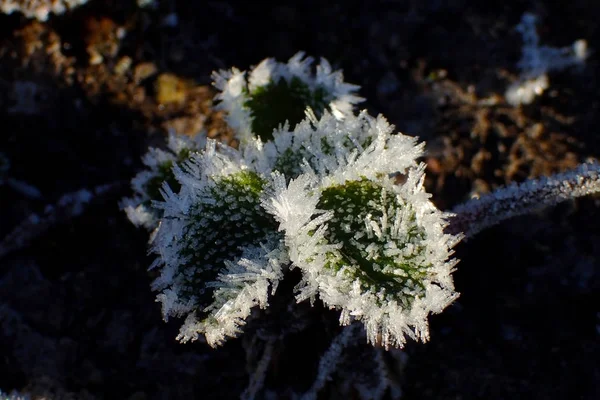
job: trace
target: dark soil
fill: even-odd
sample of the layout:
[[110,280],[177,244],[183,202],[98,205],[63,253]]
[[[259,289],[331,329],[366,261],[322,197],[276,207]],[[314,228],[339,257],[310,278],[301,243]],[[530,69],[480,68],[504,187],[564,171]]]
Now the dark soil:
[[[174,340],[181,321],[164,322],[151,290],[146,232],[132,226],[118,207],[119,199],[131,195],[128,182],[142,168],[141,157],[149,146],[162,146],[168,129],[191,135],[204,128],[211,137],[231,138],[219,113],[212,111],[211,71],[235,66],[243,70],[269,56],[284,61],[301,49],[344,70],[346,81],[362,85],[363,106],[374,115],[382,113],[401,131],[427,141],[428,188],[440,209],[448,209],[469,197],[511,182],[564,170],[600,155],[600,84],[599,80],[600,2],[582,0],[475,2],[461,0],[300,2],[160,1],[158,9],[139,9],[133,0],[92,0],[84,6],[41,24],[17,15],[0,15],[0,155],[10,160],[10,169],[0,177],[0,238],[6,237],[0,257],[0,388],[31,393],[33,398],[64,399],[237,399],[247,385],[253,362],[251,335],[234,340],[215,350],[200,341],[181,345]],[[457,247],[458,269],[454,279],[461,298],[441,314],[431,318],[432,334],[429,343],[408,343],[403,354],[408,356],[405,366],[392,377],[402,388],[406,399],[600,399],[600,198],[589,197],[502,224]],[[585,38],[593,51],[583,68],[550,73],[550,89],[528,106],[512,107],[505,103],[503,92],[517,78],[522,39],[514,29],[526,11],[538,14],[541,44],[560,47]],[[277,346],[266,384],[275,393],[303,392],[314,378],[318,359],[335,333],[336,313],[307,308],[295,311],[323,321]],[[78,213],[54,207],[55,214],[43,214],[65,194],[110,184]],[[47,218],[45,223],[20,225],[33,214]],[[163,23],[170,12],[179,18],[175,27]],[[336,389],[324,389],[322,398],[336,398]],[[20,226],[23,242],[15,241],[13,231]]]

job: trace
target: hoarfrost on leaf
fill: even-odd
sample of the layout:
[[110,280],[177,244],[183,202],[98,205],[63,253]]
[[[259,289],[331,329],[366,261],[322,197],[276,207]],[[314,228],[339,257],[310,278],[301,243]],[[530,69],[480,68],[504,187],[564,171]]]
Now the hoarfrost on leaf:
[[[314,299],[318,296],[327,306],[342,310],[341,323],[347,325],[353,320],[361,320],[366,326],[368,342],[380,342],[385,346],[403,346],[406,336],[422,340],[428,340],[428,315],[442,310],[457,297],[450,275],[456,262],[451,259],[452,249],[461,236],[443,233],[447,216],[435,208],[423,188],[424,166],[415,162],[422,149],[413,138],[391,135],[390,128],[382,118],[375,120],[364,113],[338,121],[326,115],[319,121],[303,121],[295,131],[298,142],[306,144],[297,148],[302,154],[304,172],[287,183],[283,175],[276,173],[272,175],[271,193],[262,201],[264,207],[279,222],[293,266],[302,269],[303,278],[298,288],[297,300]],[[352,136],[346,128],[359,121],[362,131],[372,133],[371,143],[360,144],[359,135]],[[396,186],[394,174],[406,174],[406,183]],[[326,152],[318,145],[324,139],[333,141]],[[327,124],[327,129],[318,129],[320,123]]]
[[353,105],[364,100],[355,94],[359,87],[345,82],[341,71],[333,71],[330,64],[324,58],[316,67],[316,72],[312,72],[313,59],[299,52],[286,63],[280,63],[268,57],[247,73],[234,68],[228,71],[221,71],[213,73],[214,86],[221,92],[215,98],[221,102],[216,107],[226,112],[226,119],[243,146],[257,136],[265,140],[271,140],[273,130],[287,122],[293,126],[303,119],[305,108],[310,107],[319,115],[327,109],[339,119],[353,112]]
[[151,231],[157,227],[162,213],[154,207],[152,202],[162,200],[161,189],[165,183],[176,193],[179,189],[179,184],[175,178],[173,169],[175,165],[184,163],[193,153],[202,149],[205,145],[206,141],[204,133],[200,133],[194,137],[181,136],[170,131],[167,142],[167,149],[150,148],[143,158],[143,163],[147,168],[139,173],[132,179],[131,184],[134,193],[132,197],[123,199],[119,206],[125,211],[129,220],[136,226],[142,226]]
[[393,174],[404,170],[409,166],[414,164],[416,158],[422,155],[424,147],[422,143],[418,144],[416,138],[399,133],[393,135],[394,127],[381,115],[375,118],[362,111],[357,116],[349,115],[341,120],[326,111],[320,119],[311,110],[307,110],[307,117],[291,131],[287,125],[274,131],[273,140],[263,143],[259,140],[246,147],[260,146],[263,158],[267,160],[268,168],[283,173],[288,180],[310,171],[315,175],[319,181],[364,176],[373,178],[381,174]]
[[286,254],[280,247],[275,221],[259,204],[265,180],[250,169],[236,151],[232,149],[224,153],[216,151],[216,143],[209,139],[205,150],[194,154],[180,167],[173,167],[175,178],[181,187],[178,193],[172,192],[166,184],[164,190],[165,201],[158,205],[164,214],[151,247],[158,256],[155,266],[161,267],[161,274],[152,285],[160,293],[157,299],[163,304],[163,317],[188,315],[178,338],[183,341],[196,339],[200,333],[205,334],[208,342],[213,346],[221,343],[226,336],[235,336],[254,305],[265,306],[268,285],[275,287],[281,276],[280,266],[285,263]]

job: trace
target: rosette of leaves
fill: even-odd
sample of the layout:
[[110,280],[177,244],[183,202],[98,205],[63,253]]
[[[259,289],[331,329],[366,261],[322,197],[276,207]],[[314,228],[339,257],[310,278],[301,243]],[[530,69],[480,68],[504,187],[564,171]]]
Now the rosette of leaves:
[[181,167],[175,165],[172,170],[181,189],[175,194],[167,183],[162,187],[165,202],[160,205],[164,214],[152,244],[152,249],[158,256],[154,266],[160,268],[160,275],[153,284],[153,289],[160,292],[157,298],[162,304],[162,311],[165,319],[171,316],[187,316],[178,338],[182,341],[195,340],[202,333],[211,346],[219,345],[228,337],[237,336],[253,306],[267,307],[268,294],[274,292],[282,275],[282,265],[286,265],[287,259],[281,235],[277,232],[275,220],[261,206],[260,200],[266,181],[261,175],[251,169],[235,149],[216,150],[216,143],[210,140],[204,150],[194,154]]
[[271,140],[274,130],[287,121],[293,127],[303,119],[306,108],[310,106],[319,117],[326,109],[339,118],[352,113],[353,105],[364,100],[355,94],[360,86],[344,83],[342,71],[333,71],[328,61],[323,57],[313,73],[312,66],[314,60],[310,57],[304,57],[304,53],[299,52],[286,63],[280,63],[268,57],[247,73],[234,68],[213,73],[214,86],[220,91],[215,98],[221,102],[216,107],[225,111],[228,124],[232,127],[238,139],[243,145],[257,136],[264,141]]
[[510,187],[456,209],[456,215],[439,211],[423,188],[424,165],[417,162],[424,149],[416,138],[397,133],[383,117],[372,118],[365,111],[353,116],[352,108],[360,99],[353,94],[357,87],[344,83],[340,72],[334,72],[324,59],[312,74],[312,60],[298,53],[286,65],[267,59],[248,74],[235,69],[214,74],[221,109],[241,141],[239,151],[209,140],[203,150],[196,142],[170,142],[168,151],[152,149],[143,161],[149,167],[132,181],[136,196],[123,204],[134,223],[156,229],[152,245],[160,275],[153,283],[165,319],[174,315],[187,317],[178,337],[182,341],[195,340],[202,334],[213,347],[238,334],[254,306],[266,307],[288,267],[300,269],[303,278],[296,287],[296,302],[321,300],[328,307],[340,310],[341,325],[362,321],[370,343],[401,347],[408,338],[425,341],[429,338],[428,316],[445,308],[457,297],[451,275],[457,262],[452,249],[466,231],[468,237],[507,218],[529,212],[537,207],[600,191],[599,165],[584,166],[573,172]]
[[[422,185],[424,167],[416,162],[424,147],[412,137],[393,133],[394,128],[383,117],[373,118],[365,112],[339,120],[326,111],[320,119],[308,111],[308,118],[291,131],[286,126],[274,132],[273,140],[264,144],[258,137],[239,150],[209,141],[205,149],[191,155],[187,162],[172,167],[179,189],[177,194],[167,182],[162,189],[165,200],[160,206],[163,216],[152,245],[161,274],[153,284],[162,305],[164,317],[187,316],[178,338],[183,341],[194,340],[202,333],[213,347],[238,334],[253,306],[267,307],[269,294],[274,293],[290,262],[302,271],[302,279],[297,288],[297,301],[321,299],[328,307],[341,309],[341,322],[346,325],[355,318],[366,324],[369,342],[401,346],[406,336],[427,340],[427,314],[440,311],[456,297],[450,274],[455,263],[450,257],[458,236],[444,234],[445,216],[430,203]],[[399,174],[405,178],[403,183],[395,184]]]
[[[324,133],[319,128],[319,122],[312,121],[312,137],[308,126],[299,126],[305,133],[305,146],[292,147],[300,152],[279,152],[287,157],[304,159],[303,172],[291,179],[276,171],[262,204],[280,223],[292,265],[303,270],[303,279],[298,288],[297,301],[320,298],[326,306],[341,310],[340,322],[346,326],[353,320],[361,320],[366,327],[368,342],[401,347],[408,337],[424,341],[428,339],[428,314],[440,312],[458,296],[454,289],[451,276],[456,260],[452,259],[452,248],[461,237],[444,233],[447,215],[438,210],[431,202],[423,187],[424,167],[415,161],[422,151],[413,138],[390,134],[392,127],[381,117],[375,120],[364,113],[354,119],[348,118],[329,127],[325,153],[308,144],[320,143]],[[346,144],[349,138],[362,137],[356,133],[349,135],[344,126],[357,124],[370,133],[363,136],[372,138],[364,148],[358,139],[349,141],[356,147]],[[397,183],[399,175],[404,182]],[[307,156],[316,152],[318,157]]]
[[129,220],[136,226],[142,226],[149,230],[154,230],[157,226],[162,215],[162,211],[153,206],[153,202],[162,201],[161,187],[166,183],[172,191],[178,192],[180,188],[173,171],[173,166],[182,164],[191,157],[191,155],[204,147],[206,137],[201,133],[192,138],[175,134],[171,132],[168,138],[166,150],[151,147],[142,159],[146,169],[140,172],[132,179],[131,184],[134,193],[132,197],[123,199],[120,205],[127,215]]

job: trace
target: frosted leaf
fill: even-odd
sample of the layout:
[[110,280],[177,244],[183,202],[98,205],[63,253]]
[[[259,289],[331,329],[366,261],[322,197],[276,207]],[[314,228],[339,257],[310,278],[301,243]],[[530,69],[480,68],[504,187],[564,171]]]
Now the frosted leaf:
[[170,132],[166,150],[151,147],[142,159],[146,169],[140,172],[132,179],[131,184],[134,195],[121,201],[120,206],[126,213],[130,221],[136,226],[142,226],[151,231],[156,228],[161,216],[161,212],[152,206],[152,201],[162,201],[161,189],[166,182],[173,192],[178,192],[180,187],[174,175],[173,166],[184,163],[193,153],[202,149],[206,142],[205,135],[201,133],[192,138]]
[[[220,345],[229,337],[234,337],[238,335],[253,307],[267,308],[268,302],[268,296],[275,293],[279,282],[283,277],[282,267],[287,261],[287,256],[279,236],[275,234],[268,237],[265,243],[260,246],[249,246],[244,249],[241,257],[234,261],[225,261],[225,267],[215,281],[207,283],[207,287],[215,289],[212,302],[200,313],[191,313],[181,330],[178,339],[183,342],[196,339],[199,334],[204,334],[208,344],[214,347]],[[198,314],[208,314],[203,320],[198,319]]]
[[285,260],[285,253],[279,249],[275,220],[261,207],[260,200],[265,181],[261,176],[249,169],[236,150],[217,151],[215,142],[209,140],[205,149],[192,155],[190,159],[180,167],[174,167],[175,178],[181,187],[179,193],[174,193],[165,184],[164,193],[165,201],[156,205],[164,214],[151,248],[158,256],[154,267],[159,267],[161,273],[152,286],[161,293],[156,297],[162,304],[164,317],[188,315],[178,338],[183,341],[194,340],[201,334],[205,334],[210,345],[218,345],[228,336],[234,336],[253,305],[265,306],[267,287],[280,279],[280,266]]
[[304,53],[299,52],[286,63],[281,63],[269,58],[262,61],[247,74],[235,68],[228,71],[221,71],[213,73],[214,86],[221,92],[215,96],[220,102],[216,107],[225,111],[228,123],[232,128],[243,146],[256,135],[266,141],[271,139],[273,130],[287,122],[293,126],[303,119],[305,109],[310,106],[319,116],[325,110],[329,110],[339,119],[352,112],[354,104],[364,100],[354,94],[360,87],[343,82],[342,71],[333,71],[329,63],[324,58],[316,67],[316,72],[312,72],[313,59],[309,57],[305,58]]
[[[454,290],[451,274],[456,261],[451,259],[452,249],[460,237],[443,233],[447,216],[435,208],[429,200],[429,196],[423,189],[424,166],[410,168],[405,184],[397,185],[385,174],[377,179],[364,178],[336,183],[332,178],[329,185],[305,190],[304,196],[310,210],[314,212],[312,219],[301,213],[282,212],[283,207],[266,207],[278,220],[285,233],[290,259],[304,273],[298,297],[299,301],[318,295],[325,305],[342,310],[340,322],[346,326],[353,320],[361,320],[366,328],[368,341],[386,346],[403,346],[406,336],[425,342],[429,336],[427,318],[429,314],[440,312],[458,296]],[[311,181],[302,176],[290,182],[287,189],[277,191],[279,205],[302,198],[301,189],[292,187],[298,182]]]

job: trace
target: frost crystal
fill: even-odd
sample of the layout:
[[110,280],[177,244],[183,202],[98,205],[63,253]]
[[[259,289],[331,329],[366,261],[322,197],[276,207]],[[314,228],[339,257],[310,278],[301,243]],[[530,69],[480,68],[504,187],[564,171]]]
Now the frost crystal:
[[249,141],[256,135],[267,140],[271,138],[273,130],[287,121],[292,127],[303,119],[305,108],[310,107],[319,115],[326,109],[339,118],[351,113],[355,104],[363,100],[354,94],[358,87],[344,82],[342,71],[333,71],[328,61],[322,58],[314,73],[310,70],[314,60],[310,57],[304,58],[304,53],[298,52],[286,64],[267,58],[249,72],[246,80],[246,73],[234,68],[229,71],[221,71],[213,73],[214,85],[220,92],[215,98],[221,101],[218,107],[227,113],[226,120],[236,133],[237,137],[243,144]]

